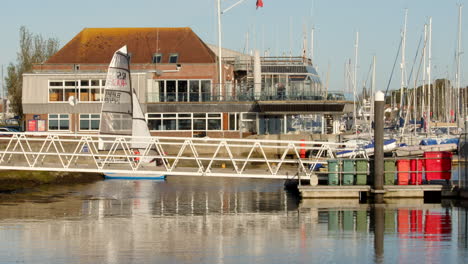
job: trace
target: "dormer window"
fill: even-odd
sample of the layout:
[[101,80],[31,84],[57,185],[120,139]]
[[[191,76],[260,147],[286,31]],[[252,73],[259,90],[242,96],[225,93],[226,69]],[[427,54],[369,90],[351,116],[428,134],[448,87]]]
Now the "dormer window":
[[169,59],[169,63],[177,63],[178,61],[178,54],[176,53],[172,53],[171,55],[170,53]]
[[160,53],[155,53],[154,55],[153,53],[152,63],[161,63],[162,59],[162,54]]

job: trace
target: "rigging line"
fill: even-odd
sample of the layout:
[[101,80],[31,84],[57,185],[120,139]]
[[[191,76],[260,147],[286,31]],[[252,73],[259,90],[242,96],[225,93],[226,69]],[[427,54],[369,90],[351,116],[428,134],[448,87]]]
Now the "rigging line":
[[364,83],[364,87],[367,87],[367,83],[370,78],[370,74],[373,66],[373,62],[372,61],[369,67],[369,70],[367,74],[367,76]]
[[390,76],[385,93],[385,98],[387,95],[387,93],[390,86],[394,71],[397,61],[399,57],[400,52],[402,44],[403,38],[401,38],[400,41],[397,53],[395,59]]
[[417,58],[419,54],[419,51],[423,36],[421,35],[418,45],[416,52],[411,69],[407,82],[407,84],[409,84],[411,80],[415,64],[416,64]]
[[[427,41],[425,39],[424,43],[423,50],[422,48],[423,53],[420,59],[419,65],[417,70],[416,75],[414,82],[413,91],[413,95],[411,96],[410,94],[409,100],[408,100],[410,104],[413,100],[413,98],[412,96],[416,96],[417,94],[417,83],[419,75],[421,71],[421,69],[423,62],[426,44],[427,44]],[[409,111],[407,111],[405,116],[404,121],[403,127],[401,133],[401,137],[404,135],[408,117],[409,115]],[[421,87],[423,88],[421,90],[425,89],[424,88],[424,82]],[[414,117],[414,122],[416,125],[416,117]],[[420,45],[418,45],[418,49],[417,54],[419,51]],[[410,105],[408,105],[408,109],[410,109]],[[423,97],[425,96],[423,95],[422,95]]]

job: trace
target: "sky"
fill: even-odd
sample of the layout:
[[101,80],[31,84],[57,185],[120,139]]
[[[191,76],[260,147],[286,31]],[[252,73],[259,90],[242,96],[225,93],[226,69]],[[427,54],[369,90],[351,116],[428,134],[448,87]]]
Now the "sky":
[[[264,7],[256,9],[256,0],[246,0],[222,15],[222,47],[248,53],[257,48],[261,54],[267,52],[271,56],[298,56],[302,54],[304,32],[310,35],[311,28],[315,28],[313,61],[324,83],[333,91],[350,91],[345,74],[345,64],[350,62],[354,70],[355,44],[356,32],[359,32],[357,71],[358,91],[365,82],[370,87],[370,69],[373,56],[376,56],[376,85],[378,90],[399,89],[400,83],[400,59],[397,55],[404,21],[405,9],[408,9],[408,18],[406,56],[406,67],[408,75],[412,68],[417,68],[420,62],[414,63],[417,47],[423,33],[424,26],[432,16],[432,65],[431,74],[433,78],[447,78],[454,79],[456,68],[455,59],[458,27],[458,5],[462,3],[464,15],[462,26],[462,51],[467,50],[468,38],[468,0],[304,0],[263,0]],[[3,12],[0,16],[0,65],[6,66],[15,61],[19,45],[19,27],[24,26],[32,33],[41,35],[45,38],[57,38],[62,47],[84,28],[103,27],[190,27],[206,43],[217,44],[217,17],[216,0],[134,0],[130,1],[114,0],[81,0],[77,1],[57,0],[20,0],[16,1],[0,0]],[[468,85],[468,54],[461,54],[461,86]],[[221,9],[225,10],[239,0],[221,0]],[[397,59],[397,63],[392,76],[392,67]]]

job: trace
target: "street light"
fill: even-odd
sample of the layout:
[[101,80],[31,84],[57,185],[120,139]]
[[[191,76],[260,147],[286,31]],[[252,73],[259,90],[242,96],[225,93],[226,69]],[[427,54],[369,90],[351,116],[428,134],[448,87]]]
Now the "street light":
[[[222,38],[221,19],[221,15],[225,13],[234,7],[240,4],[246,0],[240,0],[229,7],[222,11],[221,12],[221,7],[220,0],[217,0],[217,5],[218,25],[218,68],[219,88],[219,92],[222,93],[222,42]],[[221,96],[221,95],[222,94],[218,95]]]

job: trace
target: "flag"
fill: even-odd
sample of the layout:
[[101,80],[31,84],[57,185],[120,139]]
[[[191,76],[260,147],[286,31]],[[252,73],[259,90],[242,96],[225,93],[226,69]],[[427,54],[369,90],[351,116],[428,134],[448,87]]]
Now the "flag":
[[263,7],[263,1],[261,0],[257,0],[256,3],[256,9],[260,8],[258,7]]

